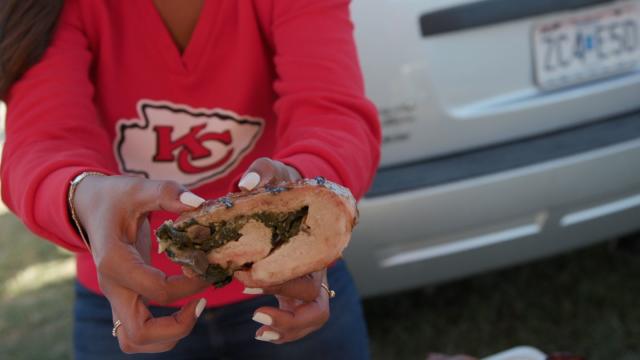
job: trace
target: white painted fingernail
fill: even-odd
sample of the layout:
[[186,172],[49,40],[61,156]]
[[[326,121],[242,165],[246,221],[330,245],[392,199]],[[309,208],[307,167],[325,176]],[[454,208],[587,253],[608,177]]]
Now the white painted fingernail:
[[238,186],[241,188],[248,190],[253,190],[260,182],[261,178],[259,174],[255,172],[249,172],[239,181]]
[[268,326],[272,325],[273,321],[271,317],[272,316],[267,315],[267,314],[259,312],[256,312],[252,318],[252,320],[257,322],[263,325],[267,325]]
[[207,302],[206,299],[202,298],[198,301],[196,308],[195,309],[195,317],[198,319],[204,310]]
[[260,288],[250,288],[246,287],[243,291],[244,294],[252,295],[259,294],[263,294],[264,292],[264,290]]
[[272,341],[280,339],[280,334],[277,333],[273,331],[264,331],[262,334],[262,335],[255,337],[256,340],[265,341]]
[[206,200],[198,196],[191,192],[187,191],[188,192],[183,192],[180,196],[179,200],[184,204],[195,208],[199,207]]

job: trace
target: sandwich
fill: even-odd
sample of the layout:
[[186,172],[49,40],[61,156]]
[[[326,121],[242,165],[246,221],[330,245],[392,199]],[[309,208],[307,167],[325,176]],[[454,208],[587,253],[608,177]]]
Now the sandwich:
[[234,276],[248,287],[266,287],[276,285],[325,268],[339,258],[347,245],[358,218],[356,202],[349,189],[320,177],[295,182],[264,186],[249,192],[232,193],[216,200],[209,200],[196,209],[182,214],[176,221],[167,221],[156,230],[160,253],[164,252],[172,261],[182,265],[186,272],[200,277],[218,287],[222,287],[229,283]]

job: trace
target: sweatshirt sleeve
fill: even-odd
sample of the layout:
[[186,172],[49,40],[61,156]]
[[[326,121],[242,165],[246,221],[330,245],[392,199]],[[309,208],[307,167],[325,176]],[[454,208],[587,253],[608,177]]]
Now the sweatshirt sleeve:
[[97,171],[109,174],[117,173],[108,134],[100,122],[92,100],[94,89],[89,75],[92,57],[87,40],[81,28],[79,10],[75,0],[67,0],[51,43],[40,62],[31,68],[12,88],[7,99],[6,137],[1,164],[2,198],[6,205],[36,234],[72,251],[85,251],[84,245],[71,223],[67,209],[67,193],[71,180],[82,171]]
[[306,178],[320,175],[349,187],[356,198],[361,198],[370,185],[378,165],[380,154],[380,125],[376,109],[364,94],[364,86],[353,36],[353,25],[350,18],[349,0],[273,0],[271,27],[277,78],[274,86],[278,96],[275,106],[278,122],[276,152],[274,158],[296,168]]

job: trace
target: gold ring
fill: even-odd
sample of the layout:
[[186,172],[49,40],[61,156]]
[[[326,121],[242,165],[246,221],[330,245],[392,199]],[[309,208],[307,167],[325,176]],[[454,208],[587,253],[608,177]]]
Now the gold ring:
[[113,337],[117,337],[117,332],[118,328],[122,325],[122,322],[120,320],[116,320],[116,321],[112,330],[112,335]]
[[324,283],[321,283],[321,287],[326,291],[329,296],[329,298],[334,298],[336,296],[336,292],[333,290],[329,289],[328,285]]

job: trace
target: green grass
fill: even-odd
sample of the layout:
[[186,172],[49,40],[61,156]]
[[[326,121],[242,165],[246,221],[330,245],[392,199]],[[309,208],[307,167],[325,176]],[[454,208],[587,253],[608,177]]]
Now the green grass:
[[640,259],[610,252],[605,244],[527,265],[488,274],[431,289],[413,291],[365,301],[365,308],[373,343],[373,351],[377,359],[422,359],[427,352],[462,353],[484,356],[518,345],[531,345],[547,352],[563,350],[586,356],[591,360],[605,360],[640,359],[640,279]]
[[58,249],[53,245],[37,238],[25,230],[21,223],[10,214],[0,215],[0,359],[71,359],[71,313],[73,280],[70,276],[70,266],[73,273],[73,259],[71,254]]
[[[546,351],[568,350],[586,356],[591,360],[625,360],[640,359],[640,259],[612,253],[603,244],[592,248],[515,268],[492,273],[445,285],[366,300],[365,306],[375,359],[424,359],[429,352],[466,353],[483,356],[521,344],[531,345]],[[71,320],[73,259],[71,255],[32,235],[10,214],[0,215],[0,359],[69,359],[71,355]]]

